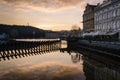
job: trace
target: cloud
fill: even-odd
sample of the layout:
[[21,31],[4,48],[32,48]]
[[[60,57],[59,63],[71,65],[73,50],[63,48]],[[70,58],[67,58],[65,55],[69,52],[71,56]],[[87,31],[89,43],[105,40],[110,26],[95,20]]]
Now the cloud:
[[1,2],[8,5],[15,7],[27,7],[37,9],[48,9],[46,10],[50,9],[48,10],[54,10],[66,8],[72,7],[76,6],[76,5],[81,3],[87,0],[0,0],[0,2]]
[[0,71],[1,75],[0,76],[0,80],[84,80],[85,78],[83,74],[82,68],[78,68],[78,66],[73,64],[69,65],[68,64],[64,64],[57,62],[47,62],[45,63],[40,64],[36,65],[35,65],[28,67],[28,66],[26,67],[10,69],[11,70]]

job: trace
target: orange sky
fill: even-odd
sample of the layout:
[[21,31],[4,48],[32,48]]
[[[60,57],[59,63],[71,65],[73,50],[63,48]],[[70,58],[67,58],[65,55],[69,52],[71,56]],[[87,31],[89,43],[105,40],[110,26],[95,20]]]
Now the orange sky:
[[28,23],[33,26],[43,29],[50,30],[70,30],[72,25],[77,25],[81,27],[82,27],[82,17],[84,9],[87,3],[94,4],[96,4],[103,1],[104,0],[0,0],[0,23],[3,24],[12,24],[23,25],[27,25]]

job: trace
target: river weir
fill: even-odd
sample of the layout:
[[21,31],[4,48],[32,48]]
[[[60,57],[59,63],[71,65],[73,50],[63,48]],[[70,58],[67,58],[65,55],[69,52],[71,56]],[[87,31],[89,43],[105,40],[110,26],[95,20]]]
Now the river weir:
[[34,40],[33,39],[31,40],[17,39],[15,40],[7,41],[9,42],[5,43],[0,45],[0,58],[3,58],[5,61],[6,57],[8,59],[15,57],[17,58],[19,56],[20,57],[25,55],[29,55],[38,54],[42,52],[52,51],[60,48],[61,44],[60,45],[60,40],[54,39],[53,41],[52,39],[46,40],[41,39],[43,40],[36,40],[38,39]]

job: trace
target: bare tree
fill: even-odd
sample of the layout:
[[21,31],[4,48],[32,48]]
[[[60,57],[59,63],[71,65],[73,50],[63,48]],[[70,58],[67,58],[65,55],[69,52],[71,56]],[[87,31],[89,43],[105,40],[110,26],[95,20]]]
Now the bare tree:
[[79,31],[82,29],[78,26],[76,25],[73,25],[71,29],[72,35],[76,36],[79,35]]
[[72,30],[79,30],[81,28],[76,25],[73,25],[72,28]]

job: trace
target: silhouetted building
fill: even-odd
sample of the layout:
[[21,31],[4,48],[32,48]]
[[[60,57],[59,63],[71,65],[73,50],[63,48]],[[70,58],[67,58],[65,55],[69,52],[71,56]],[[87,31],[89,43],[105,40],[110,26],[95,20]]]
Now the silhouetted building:
[[86,8],[83,15],[83,30],[89,32],[94,30],[94,9],[96,6],[97,5],[93,5],[87,4]]

